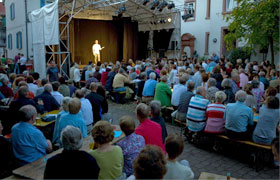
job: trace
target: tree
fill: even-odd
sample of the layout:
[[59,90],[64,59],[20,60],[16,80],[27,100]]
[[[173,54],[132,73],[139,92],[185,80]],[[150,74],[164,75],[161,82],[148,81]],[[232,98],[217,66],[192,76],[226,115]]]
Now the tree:
[[226,21],[230,23],[228,28],[229,32],[224,38],[228,49],[234,49],[234,42],[236,42],[236,39],[244,41],[246,43],[244,48],[248,51],[255,54],[257,49],[266,49],[270,46],[271,57],[272,55],[271,63],[274,64],[274,53],[279,52],[279,0],[237,0],[238,6],[233,9],[232,13],[226,16]]

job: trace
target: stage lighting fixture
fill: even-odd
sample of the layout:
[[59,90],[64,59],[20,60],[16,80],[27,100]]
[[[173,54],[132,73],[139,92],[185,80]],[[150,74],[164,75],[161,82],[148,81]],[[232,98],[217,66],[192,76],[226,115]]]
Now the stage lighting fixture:
[[168,4],[166,1],[162,1],[159,5],[158,8],[160,13]]
[[167,7],[168,9],[169,10],[170,10],[175,7],[175,5],[172,1],[171,3],[169,3]]
[[157,20],[157,24],[160,24],[161,22],[161,20]]
[[150,1],[151,0],[144,0],[143,3],[144,6],[148,4]]
[[121,6],[119,9],[119,11],[120,13],[124,13],[126,11],[126,7],[125,6]]
[[164,18],[163,23],[166,23],[168,21],[165,19]]
[[170,23],[172,20],[173,19],[169,18],[166,20]]
[[159,0],[155,0],[151,3],[150,8],[151,10],[155,10],[156,7],[160,4]]
[[182,16],[182,20],[187,20],[192,17],[193,17],[193,14],[187,14]]

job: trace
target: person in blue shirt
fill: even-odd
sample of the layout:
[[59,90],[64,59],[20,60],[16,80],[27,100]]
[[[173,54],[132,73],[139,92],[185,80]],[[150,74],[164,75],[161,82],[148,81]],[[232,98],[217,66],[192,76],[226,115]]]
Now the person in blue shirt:
[[[79,113],[81,108],[81,103],[79,99],[77,98],[72,98],[69,103],[68,108],[69,113],[62,115],[59,122],[58,127],[58,132],[57,134],[59,135],[58,139],[60,139],[60,135],[63,129],[68,125],[70,125],[78,128],[81,130],[83,138],[87,137],[87,129],[83,118],[81,113]],[[59,143],[61,143],[60,141]]]
[[155,72],[151,72],[149,75],[149,79],[145,82],[142,94],[143,95],[142,100],[143,102],[148,103],[153,100],[156,86],[157,85],[157,81],[155,80],[156,78],[156,74]]
[[214,59],[208,59],[208,64],[206,69],[206,73],[211,73],[213,69],[217,64],[216,64]]
[[225,125],[226,131],[226,135],[231,138],[233,139],[244,140],[250,140],[252,136],[248,130],[248,125],[253,125],[253,113],[252,109],[245,105],[244,102],[246,99],[247,94],[243,90],[239,90],[235,95],[236,103],[233,103],[227,104],[225,114],[224,112],[224,117],[226,121]]
[[32,125],[35,123],[37,114],[35,107],[31,105],[26,105],[22,107],[21,107],[19,111],[21,115],[21,121],[13,126],[11,136],[11,141],[13,149],[13,152],[15,156],[19,161],[19,165],[24,165],[28,163],[30,163],[46,155],[46,152],[52,150],[52,146],[51,142],[44,137],[43,133],[34,126]]
[[216,55],[217,54],[213,52],[212,55],[211,59],[214,60],[218,65],[219,61],[219,57],[220,56]]

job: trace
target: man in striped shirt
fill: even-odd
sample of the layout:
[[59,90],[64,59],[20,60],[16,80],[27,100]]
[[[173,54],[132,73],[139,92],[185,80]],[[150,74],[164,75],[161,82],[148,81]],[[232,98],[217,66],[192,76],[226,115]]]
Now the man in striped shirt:
[[206,113],[207,105],[210,103],[208,99],[204,98],[206,97],[206,91],[204,87],[201,86],[197,88],[195,96],[191,98],[190,103],[188,108],[187,117],[187,125],[189,130],[195,132],[201,131],[204,129],[206,122]]

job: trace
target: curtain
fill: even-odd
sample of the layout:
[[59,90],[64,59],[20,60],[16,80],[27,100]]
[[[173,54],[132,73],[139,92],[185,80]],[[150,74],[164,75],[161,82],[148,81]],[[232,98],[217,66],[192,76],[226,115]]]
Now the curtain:
[[125,61],[126,62],[130,59],[136,60],[137,58],[138,40],[137,36],[138,28],[138,24],[136,23],[125,21],[124,20],[123,45],[123,58]]
[[174,29],[169,29],[169,31],[165,30],[159,30],[161,31],[156,30],[154,31],[153,40],[153,46],[155,51],[158,52],[159,52],[159,49],[164,49],[165,52],[168,48],[170,40],[172,34]]
[[138,57],[139,59],[143,59],[147,58],[147,52],[149,36],[149,31],[145,31],[147,32],[138,32]]

